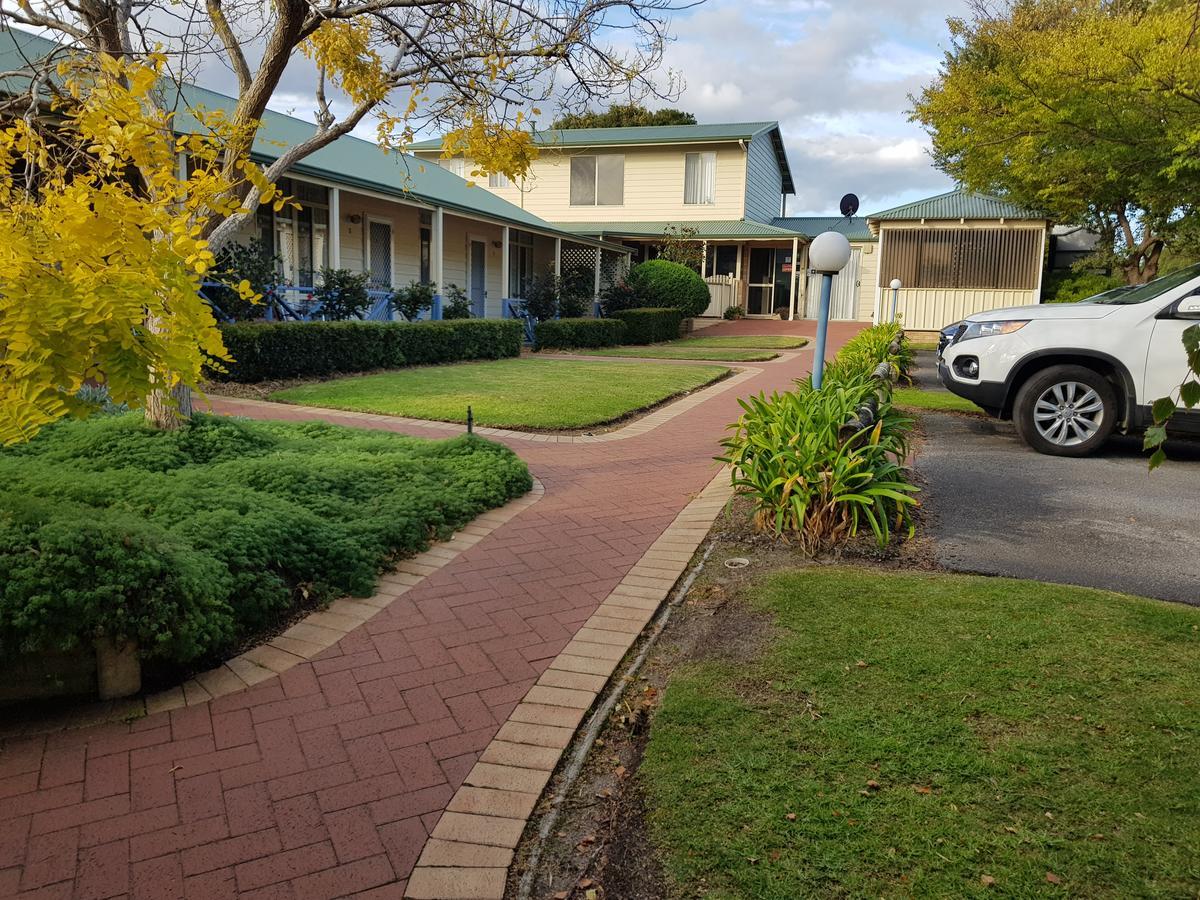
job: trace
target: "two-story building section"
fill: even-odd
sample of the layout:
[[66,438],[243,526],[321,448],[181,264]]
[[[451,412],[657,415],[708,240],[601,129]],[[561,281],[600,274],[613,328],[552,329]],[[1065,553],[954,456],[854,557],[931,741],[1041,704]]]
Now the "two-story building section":
[[[836,227],[853,240],[853,261],[836,280],[831,314],[837,319],[869,319],[875,307],[874,254],[876,239],[861,219],[781,218],[786,196],[795,192],[793,177],[778,122],[749,123],[556,130],[535,133],[540,152],[525,178],[517,182],[498,175],[477,177],[474,183],[568,232],[630,246],[635,263],[654,256],[668,229],[691,229],[704,245],[703,274],[713,299],[707,314],[719,315],[735,304],[752,316],[804,317],[815,312],[816,290],[810,290],[805,271],[807,245],[815,234]],[[443,158],[440,138],[413,144],[411,153],[473,180],[474,161],[460,157]]]

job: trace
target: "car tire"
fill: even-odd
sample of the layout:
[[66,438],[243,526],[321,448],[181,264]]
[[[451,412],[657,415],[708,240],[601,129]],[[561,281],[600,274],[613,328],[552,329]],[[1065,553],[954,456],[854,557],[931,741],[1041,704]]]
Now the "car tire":
[[1040,453],[1068,457],[1083,457],[1096,452],[1107,440],[1117,423],[1118,409],[1116,392],[1110,382],[1095,370],[1079,365],[1056,365],[1035,373],[1018,390],[1013,409],[1013,419],[1019,437],[1030,447]]

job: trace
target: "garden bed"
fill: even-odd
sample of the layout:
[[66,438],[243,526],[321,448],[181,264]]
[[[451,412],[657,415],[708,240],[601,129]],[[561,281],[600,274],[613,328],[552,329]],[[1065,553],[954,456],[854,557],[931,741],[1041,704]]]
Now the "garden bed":
[[721,366],[692,366],[526,358],[421,368],[327,381],[285,389],[269,395],[271,400],[304,405],[439,421],[466,422],[467,407],[471,406],[476,424],[482,426],[537,430],[574,430],[611,425],[727,376],[731,370]]
[[95,638],[133,639],[148,667],[148,686],[159,686],[206,667],[282,628],[301,611],[344,595],[370,595],[380,568],[425,548],[482,513],[528,491],[533,483],[526,467],[510,450],[477,438],[430,441],[314,423],[252,422],[200,415],[178,432],[153,431],[135,413],[57,424],[26,445],[0,451],[0,661],[47,650],[88,652]]

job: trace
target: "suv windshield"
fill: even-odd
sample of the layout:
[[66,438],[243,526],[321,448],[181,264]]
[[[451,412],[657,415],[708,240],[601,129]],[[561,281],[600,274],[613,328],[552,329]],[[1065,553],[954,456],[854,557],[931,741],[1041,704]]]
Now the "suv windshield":
[[1120,287],[1100,294],[1082,302],[1088,303],[1120,305],[1137,304],[1151,300],[1200,276],[1200,263],[1184,268],[1143,285],[1133,287],[1129,286]]

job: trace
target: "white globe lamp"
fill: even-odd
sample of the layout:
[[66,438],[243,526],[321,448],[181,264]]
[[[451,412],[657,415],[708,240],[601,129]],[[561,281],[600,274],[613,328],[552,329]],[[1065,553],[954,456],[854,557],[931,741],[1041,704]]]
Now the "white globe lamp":
[[851,258],[851,247],[847,238],[842,234],[830,231],[818,235],[809,246],[809,267],[819,273],[822,281],[812,380],[814,388],[820,389],[823,379],[833,276],[844,268]]
[[903,284],[900,278],[894,278],[889,285],[892,291],[892,301],[891,322],[896,322],[898,314],[898,293]]

